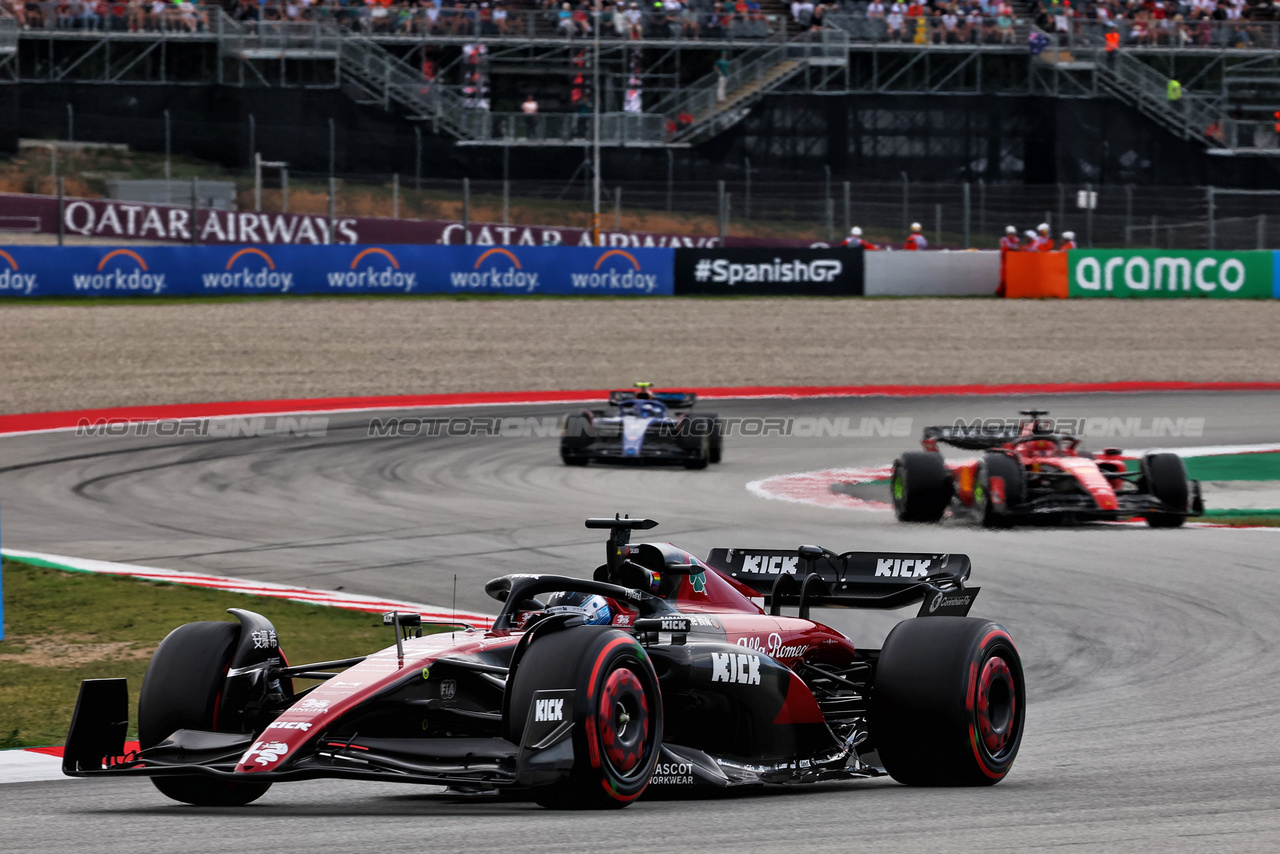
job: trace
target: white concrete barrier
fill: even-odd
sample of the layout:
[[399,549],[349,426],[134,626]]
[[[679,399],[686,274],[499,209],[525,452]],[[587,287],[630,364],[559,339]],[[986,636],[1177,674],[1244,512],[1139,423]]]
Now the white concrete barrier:
[[994,295],[999,284],[1000,251],[883,251],[865,252],[865,296],[955,296]]

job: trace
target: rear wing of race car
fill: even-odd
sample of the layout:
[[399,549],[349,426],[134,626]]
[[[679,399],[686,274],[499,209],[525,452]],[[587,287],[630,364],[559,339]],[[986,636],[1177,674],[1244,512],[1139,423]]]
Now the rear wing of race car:
[[952,426],[929,426],[923,430],[923,443],[927,448],[936,449],[936,443],[941,442],[963,450],[985,450],[992,449],[1013,441],[1019,437],[1020,431],[1007,428],[989,429],[979,426],[950,425]]
[[[696,392],[670,391],[650,391],[651,398],[665,404],[671,409],[688,409],[694,407],[697,397]],[[608,404],[615,406],[625,401],[635,399],[638,391],[634,389],[610,390]]]
[[770,613],[778,616],[783,605],[798,605],[800,618],[807,618],[811,606],[896,609],[920,601],[919,616],[966,616],[980,588],[964,586],[972,567],[967,555],[887,552],[850,552],[839,554],[812,545],[790,550],[718,548],[711,551],[704,563],[762,594]]

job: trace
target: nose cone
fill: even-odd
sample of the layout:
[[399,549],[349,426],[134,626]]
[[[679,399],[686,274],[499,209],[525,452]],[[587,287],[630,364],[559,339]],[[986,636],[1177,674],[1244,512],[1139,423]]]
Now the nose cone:
[[1113,490],[1108,486],[1103,490],[1096,490],[1091,493],[1096,503],[1100,509],[1107,511],[1115,511],[1118,507],[1118,502]]

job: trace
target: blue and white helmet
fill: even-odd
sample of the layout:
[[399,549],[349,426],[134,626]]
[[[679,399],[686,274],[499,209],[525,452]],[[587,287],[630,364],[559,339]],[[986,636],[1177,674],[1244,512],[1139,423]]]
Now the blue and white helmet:
[[548,597],[546,611],[553,614],[560,613],[574,613],[582,615],[587,625],[609,625],[613,616],[607,602],[602,596],[575,592],[557,592]]

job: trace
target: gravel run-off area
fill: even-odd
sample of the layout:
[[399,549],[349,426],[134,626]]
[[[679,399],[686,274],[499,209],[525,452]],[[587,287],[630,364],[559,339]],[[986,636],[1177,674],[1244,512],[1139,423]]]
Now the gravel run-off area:
[[1280,301],[1007,301],[991,299],[543,299],[285,298],[162,303],[117,302],[0,305],[0,413],[210,401],[613,387],[645,380],[664,386],[828,385],[1157,381],[1280,381]]

